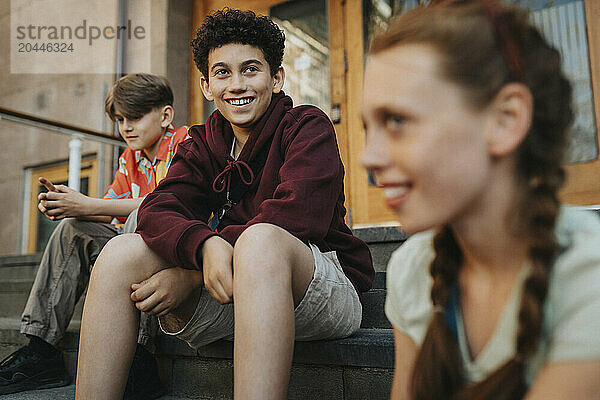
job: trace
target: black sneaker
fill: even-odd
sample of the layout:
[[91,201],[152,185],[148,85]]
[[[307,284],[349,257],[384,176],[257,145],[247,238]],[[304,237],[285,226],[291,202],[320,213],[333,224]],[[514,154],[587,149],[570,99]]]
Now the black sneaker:
[[0,394],[6,394],[38,389],[53,388],[70,385],[71,379],[65,369],[62,355],[59,351],[54,357],[47,358],[37,352],[30,346],[24,346],[8,356],[0,364]]
[[142,345],[138,344],[136,350],[129,374],[124,396],[124,400],[153,400],[165,394],[165,390],[159,378],[157,364],[155,358]]

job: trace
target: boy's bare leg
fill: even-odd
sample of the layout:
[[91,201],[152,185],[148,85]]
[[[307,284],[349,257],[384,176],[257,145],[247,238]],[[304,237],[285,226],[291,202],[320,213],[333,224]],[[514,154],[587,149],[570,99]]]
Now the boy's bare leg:
[[132,283],[140,282],[169,265],[149,249],[138,234],[127,234],[116,237],[108,242],[100,254],[93,268],[83,313],[80,338],[76,388],[76,399],[121,399],[135,350],[139,319],[139,312],[130,298]]
[[257,224],[248,227],[239,238],[234,248],[234,298],[235,328],[234,351],[234,396],[237,400],[244,399],[285,399],[292,360],[295,333],[294,328],[294,308],[302,299],[312,279],[315,266],[311,249],[305,244],[285,230],[270,224]]

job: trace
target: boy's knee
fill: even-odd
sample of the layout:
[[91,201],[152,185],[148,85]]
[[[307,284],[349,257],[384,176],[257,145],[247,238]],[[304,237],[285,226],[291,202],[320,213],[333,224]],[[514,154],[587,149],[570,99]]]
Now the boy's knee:
[[116,236],[108,241],[104,249],[103,248],[103,253],[118,253],[127,254],[136,253],[141,254],[146,247],[145,243],[139,234],[131,233]]
[[291,235],[285,230],[275,225],[267,223],[258,223],[250,226],[244,230],[237,240],[234,247],[234,258],[237,257],[257,256],[266,257],[277,254],[277,257],[284,258],[286,249],[285,240],[286,236]]
[[[289,256],[285,242],[285,237],[290,234],[284,229],[272,224],[264,223],[249,226],[239,237],[234,247],[234,268],[236,272],[240,272],[250,269],[251,275],[257,277],[263,274],[270,276],[277,273],[286,273],[290,272],[284,267],[289,264]],[[277,263],[269,262],[265,262],[270,258],[276,259]],[[261,262],[255,262],[258,258]]]
[[255,249],[259,248],[262,246],[272,246],[276,244],[278,237],[280,240],[283,234],[289,234],[284,229],[272,224],[266,223],[259,223],[250,226],[243,231],[236,242],[234,249],[250,248]]
[[94,267],[95,273],[102,272],[114,273],[121,269],[126,270],[135,267],[143,257],[147,254],[148,248],[139,234],[124,234],[115,237],[109,240],[102,250]]

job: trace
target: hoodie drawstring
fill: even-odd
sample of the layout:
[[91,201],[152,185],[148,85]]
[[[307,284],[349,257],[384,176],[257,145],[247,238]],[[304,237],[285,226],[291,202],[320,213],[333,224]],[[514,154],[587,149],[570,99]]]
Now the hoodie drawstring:
[[217,175],[213,183],[213,190],[217,193],[222,193],[225,189],[229,195],[231,185],[231,179],[232,171],[236,170],[242,182],[246,185],[252,184],[254,177],[253,171],[245,161],[237,160],[232,162],[228,160],[228,164],[221,173]]

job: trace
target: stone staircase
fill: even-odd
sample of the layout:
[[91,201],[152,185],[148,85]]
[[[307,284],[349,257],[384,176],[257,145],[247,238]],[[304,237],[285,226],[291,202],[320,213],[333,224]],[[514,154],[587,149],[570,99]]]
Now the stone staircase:
[[[363,319],[360,330],[353,336],[345,339],[328,341],[296,342],[288,394],[288,398],[305,400],[316,399],[388,399],[392,380],[394,356],[392,329],[384,314],[385,289],[385,269],[391,252],[405,240],[405,235],[393,227],[357,229],[354,233],[369,244],[377,273],[373,288],[363,296]],[[167,386],[168,394],[160,399],[233,399],[232,342],[220,341],[204,347],[195,352],[183,342],[165,335],[158,335],[156,355],[162,380]],[[19,333],[20,317],[34,279],[40,254],[0,257],[0,360],[26,343],[26,338]],[[74,376],[76,365],[79,328],[83,301],[80,301],[66,335],[60,345],[63,351],[68,370]],[[67,387],[9,395],[2,398],[24,400],[28,399],[57,400],[74,398],[74,385]]]

